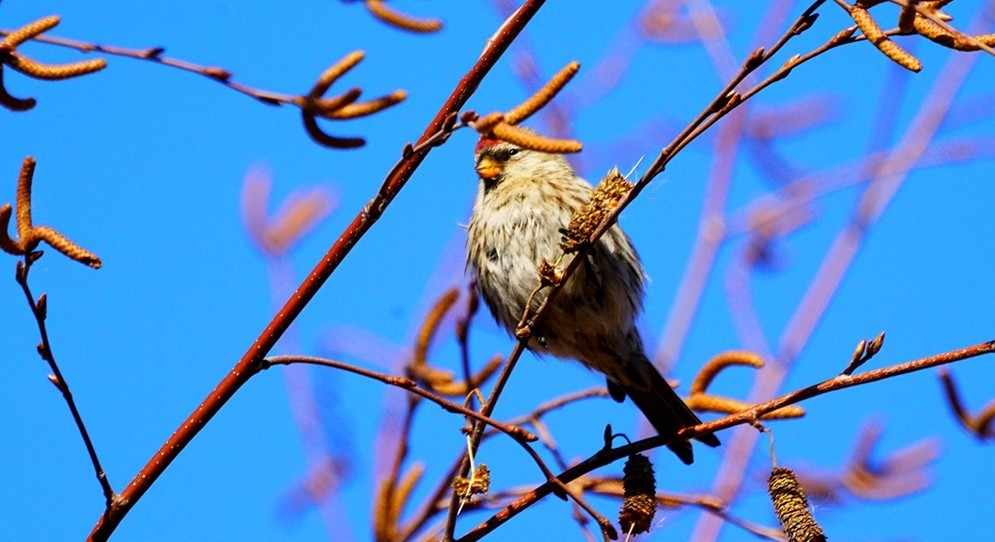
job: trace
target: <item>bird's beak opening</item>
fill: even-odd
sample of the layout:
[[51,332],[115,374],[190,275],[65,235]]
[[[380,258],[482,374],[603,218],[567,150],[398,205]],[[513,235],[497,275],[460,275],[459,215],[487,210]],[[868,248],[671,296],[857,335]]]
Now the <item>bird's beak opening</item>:
[[500,175],[503,171],[501,164],[489,157],[484,156],[480,159],[476,166],[476,171],[482,179],[491,180]]

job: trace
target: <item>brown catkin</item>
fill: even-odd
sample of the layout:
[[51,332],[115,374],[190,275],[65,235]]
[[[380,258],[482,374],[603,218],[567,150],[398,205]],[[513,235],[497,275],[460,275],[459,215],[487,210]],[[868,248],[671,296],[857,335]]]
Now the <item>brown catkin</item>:
[[763,358],[759,354],[749,351],[729,350],[718,354],[705,364],[696,376],[690,388],[690,394],[694,395],[705,392],[708,387],[717,375],[724,369],[732,365],[741,365],[759,368],[764,366]]
[[8,34],[0,43],[2,45],[11,48],[15,48],[22,43],[56,26],[60,21],[60,17],[53,15],[39,19],[20,28]]
[[70,258],[94,269],[98,269],[103,265],[99,257],[76,244],[57,231],[46,226],[34,226],[30,231],[28,236],[23,240],[26,250],[34,250],[39,240],[43,240],[55,249]]
[[365,145],[365,139],[357,137],[339,137],[328,134],[321,130],[314,115],[303,112],[302,117],[305,129],[309,136],[316,142],[326,147],[340,149],[348,149],[357,148]]
[[25,253],[23,244],[20,240],[16,241],[10,238],[8,232],[9,223],[13,210],[10,204],[3,204],[0,208],[0,250],[12,255],[21,255]]
[[978,42],[988,47],[995,45],[995,34],[989,34],[969,36],[959,33],[951,33],[946,29],[932,21],[918,14],[913,21],[914,30],[919,34],[943,46],[961,51],[976,51],[980,49]]
[[656,498],[655,479],[653,467],[648,458],[641,454],[634,454],[629,457],[623,469],[623,502],[619,516],[619,522],[623,531],[628,533],[637,534],[649,531],[656,511]]
[[[714,412],[732,414],[746,411],[756,405],[726,397],[712,395],[704,393],[697,393],[689,395],[685,400],[686,404],[694,411],[703,412]],[[805,409],[796,405],[789,405],[761,415],[759,419],[766,420],[791,419],[805,416]]]
[[356,101],[360,96],[362,91],[359,87],[355,87],[335,97],[325,98],[310,96],[306,97],[302,96],[296,97],[295,102],[306,112],[319,116],[326,116],[328,114]]
[[31,194],[33,178],[36,167],[36,159],[28,155],[23,161],[17,184],[16,199],[16,223],[18,235],[22,241],[29,235],[29,231],[33,228],[31,209]]
[[47,80],[61,80],[80,76],[95,72],[105,68],[107,64],[105,60],[100,58],[59,65],[42,64],[31,59],[17,54],[11,54],[6,63],[13,69],[28,76],[38,79]]
[[592,192],[588,202],[573,214],[564,233],[565,238],[561,245],[564,250],[569,253],[577,250],[579,246],[588,241],[603,221],[612,211],[626,194],[632,189],[633,185],[620,174],[617,168],[612,168]]
[[386,108],[401,102],[407,97],[407,91],[398,89],[389,94],[376,99],[360,103],[351,103],[329,112],[323,116],[328,118],[341,120],[367,116],[380,111]]
[[496,138],[522,147],[547,153],[562,154],[579,153],[583,148],[582,144],[578,141],[546,138],[528,130],[504,122],[500,122],[492,127],[492,133]]
[[866,9],[858,6],[853,8],[849,13],[867,39],[889,58],[910,71],[919,72],[922,68],[921,62],[915,57],[890,40]]
[[424,33],[435,32],[442,29],[443,25],[442,21],[435,19],[428,19],[416,18],[392,9],[385,3],[381,0],[367,0],[365,4],[370,13],[380,20],[395,27],[413,32]]
[[18,112],[32,109],[36,104],[36,100],[32,98],[18,98],[10,94],[6,89],[3,84],[2,70],[0,70],[0,105],[12,111]]
[[350,70],[365,57],[365,53],[361,50],[356,50],[351,52],[324,70],[312,88],[310,94],[313,97],[322,96],[338,78]]
[[560,70],[552,79],[531,97],[505,114],[505,119],[509,124],[516,125],[525,120],[550,102],[577,73],[580,67],[579,62],[573,61]]
[[786,468],[774,468],[769,479],[769,492],[777,515],[788,538],[789,542],[823,542],[828,539],[811,514],[808,503],[803,490],[794,472]]

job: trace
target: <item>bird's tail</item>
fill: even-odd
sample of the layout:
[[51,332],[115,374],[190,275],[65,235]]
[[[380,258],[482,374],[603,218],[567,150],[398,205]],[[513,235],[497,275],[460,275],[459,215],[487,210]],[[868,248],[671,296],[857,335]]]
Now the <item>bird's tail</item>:
[[[625,372],[625,379],[610,379],[610,384],[614,384],[629,396],[660,435],[671,435],[686,427],[697,425],[702,422],[675,392],[646,357],[640,354],[624,366]],[[685,464],[693,463],[693,453],[690,441],[679,441],[667,445]],[[695,439],[711,447],[719,446],[720,442],[714,434],[705,434]]]

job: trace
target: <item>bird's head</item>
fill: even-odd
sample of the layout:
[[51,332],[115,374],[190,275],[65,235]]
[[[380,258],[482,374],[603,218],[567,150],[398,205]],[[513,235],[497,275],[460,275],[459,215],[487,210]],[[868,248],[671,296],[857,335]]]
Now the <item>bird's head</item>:
[[485,137],[480,139],[475,150],[475,168],[482,182],[483,189],[488,190],[508,182],[517,186],[523,183],[567,181],[574,178],[573,169],[562,154],[548,153],[525,148],[515,144]]
[[477,143],[475,151],[475,169],[482,180],[487,184],[496,184],[509,168],[514,168],[514,164],[520,160],[520,156],[524,151],[519,147],[510,143],[490,138],[482,137]]

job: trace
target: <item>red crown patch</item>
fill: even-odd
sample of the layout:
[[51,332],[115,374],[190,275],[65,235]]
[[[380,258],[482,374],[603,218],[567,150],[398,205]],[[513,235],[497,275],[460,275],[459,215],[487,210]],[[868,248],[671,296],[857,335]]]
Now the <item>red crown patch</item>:
[[475,149],[475,153],[478,153],[484,149],[498,144],[500,141],[499,140],[485,137],[481,137],[477,144]]

